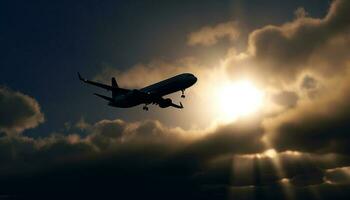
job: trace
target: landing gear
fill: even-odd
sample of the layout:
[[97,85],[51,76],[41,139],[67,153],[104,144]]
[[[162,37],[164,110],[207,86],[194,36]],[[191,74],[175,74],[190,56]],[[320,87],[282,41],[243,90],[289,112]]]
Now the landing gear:
[[184,90],[181,90],[182,93],[181,98],[185,98]]
[[144,105],[143,108],[143,110],[148,111],[148,109],[147,105]]

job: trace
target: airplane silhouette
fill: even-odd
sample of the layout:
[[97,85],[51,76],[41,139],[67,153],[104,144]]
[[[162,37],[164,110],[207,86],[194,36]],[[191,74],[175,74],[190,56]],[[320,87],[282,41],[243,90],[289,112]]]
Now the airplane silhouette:
[[117,83],[115,78],[113,76],[111,80],[111,85],[107,85],[85,79],[78,72],[78,76],[81,81],[85,83],[100,87],[112,92],[112,97],[108,97],[100,94],[95,93],[93,94],[110,102],[107,104],[114,107],[125,108],[133,107],[141,104],[145,104],[142,109],[148,111],[148,104],[155,104],[162,108],[171,107],[182,109],[183,107],[182,102],[178,105],[173,103],[170,98],[163,98],[163,96],[179,91],[183,92],[182,93],[181,97],[185,99],[184,91],[196,83],[197,79],[193,74],[187,73],[180,74],[175,76],[159,82],[140,89],[130,89],[120,88]]

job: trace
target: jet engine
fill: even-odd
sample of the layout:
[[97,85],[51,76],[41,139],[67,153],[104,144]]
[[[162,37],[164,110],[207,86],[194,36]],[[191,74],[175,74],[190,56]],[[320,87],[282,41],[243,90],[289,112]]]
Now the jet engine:
[[168,98],[161,100],[159,103],[159,107],[164,108],[168,107],[172,105],[172,100],[169,98]]

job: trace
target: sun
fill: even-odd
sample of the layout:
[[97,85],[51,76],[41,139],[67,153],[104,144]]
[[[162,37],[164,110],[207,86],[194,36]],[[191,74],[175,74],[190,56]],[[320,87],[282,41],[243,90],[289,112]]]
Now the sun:
[[245,80],[234,82],[227,82],[223,84],[217,89],[217,93],[216,98],[217,96],[218,111],[220,116],[220,120],[228,121],[232,121],[242,116],[246,116],[251,114],[257,111],[262,107],[263,101],[264,93],[256,87],[249,81]]

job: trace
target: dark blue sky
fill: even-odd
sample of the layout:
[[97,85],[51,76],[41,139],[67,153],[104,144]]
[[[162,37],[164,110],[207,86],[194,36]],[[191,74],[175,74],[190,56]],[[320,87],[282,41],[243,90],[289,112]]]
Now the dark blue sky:
[[[75,122],[82,117],[91,122],[103,119],[111,119],[120,118],[126,120],[148,119],[149,118],[158,119],[162,112],[175,112],[156,109],[155,113],[143,113],[139,107],[127,111],[108,107],[103,101],[92,96],[94,89],[83,87],[75,75],[78,70],[87,77],[93,77],[101,71],[104,65],[110,65],[120,70],[124,70],[138,63],[146,63],[153,59],[162,59],[171,60],[184,56],[198,55],[202,53],[199,49],[186,46],[186,37],[189,33],[207,25],[212,25],[231,20],[238,20],[243,24],[247,32],[267,24],[279,24],[292,19],[294,10],[300,6],[304,6],[311,16],[318,17],[324,16],[329,5],[329,1],[325,0],[261,1],[255,0],[225,1],[99,1],[0,1],[0,84],[34,97],[39,103],[46,118],[46,122],[38,127],[34,133],[30,130],[26,134],[45,134],[63,127],[64,122]],[[171,118],[163,118],[164,123],[171,124]]]

